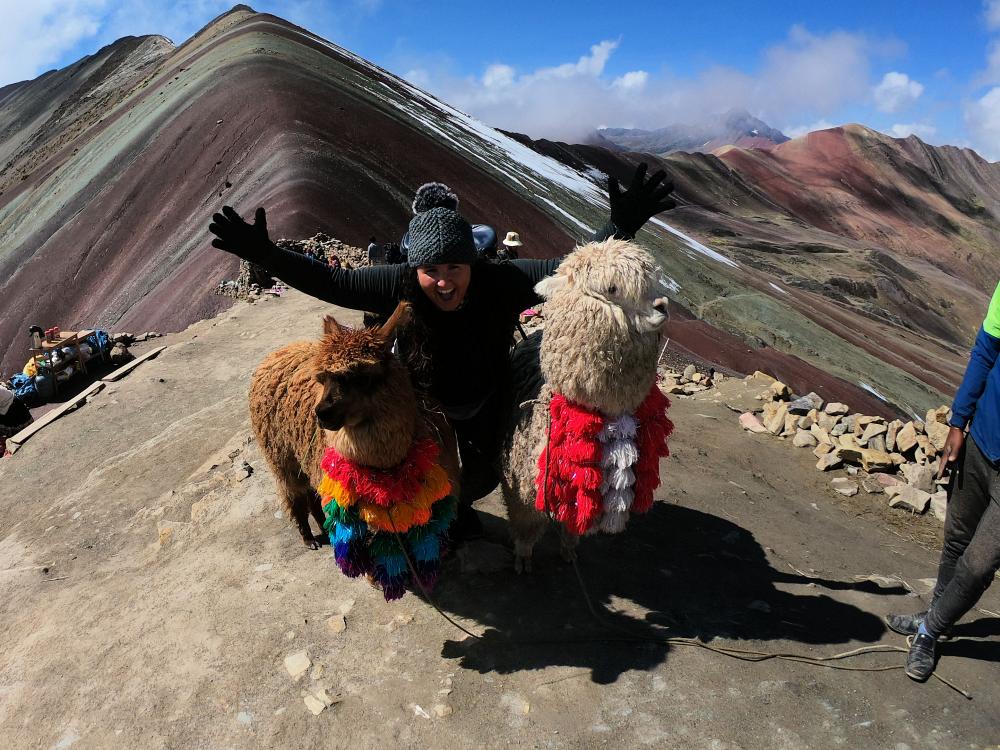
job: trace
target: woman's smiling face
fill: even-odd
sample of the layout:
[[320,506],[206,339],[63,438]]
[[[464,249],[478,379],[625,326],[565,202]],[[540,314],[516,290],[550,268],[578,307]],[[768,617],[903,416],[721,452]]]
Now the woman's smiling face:
[[471,278],[471,266],[467,264],[436,264],[417,267],[417,277],[420,288],[436,307],[444,311],[453,311],[458,309],[464,300]]

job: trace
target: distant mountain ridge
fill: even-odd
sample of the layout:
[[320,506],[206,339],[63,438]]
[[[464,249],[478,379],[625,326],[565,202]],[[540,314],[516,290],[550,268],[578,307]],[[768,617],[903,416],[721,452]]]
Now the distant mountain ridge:
[[593,145],[604,145],[603,140],[623,150],[656,154],[667,154],[678,151],[710,153],[721,147],[733,145],[745,148],[769,148],[790,140],[784,134],[743,110],[731,110],[714,119],[696,124],[673,124],[653,130],[618,128],[602,128],[597,131],[598,140]]

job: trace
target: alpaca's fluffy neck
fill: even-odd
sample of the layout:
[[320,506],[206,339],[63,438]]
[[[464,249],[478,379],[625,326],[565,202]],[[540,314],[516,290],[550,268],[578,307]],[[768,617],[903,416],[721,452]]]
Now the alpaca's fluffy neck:
[[333,448],[343,457],[358,464],[380,468],[389,468],[401,462],[407,454],[413,442],[416,428],[416,413],[409,409],[401,409],[388,419],[369,419],[358,425],[326,433],[327,445]]

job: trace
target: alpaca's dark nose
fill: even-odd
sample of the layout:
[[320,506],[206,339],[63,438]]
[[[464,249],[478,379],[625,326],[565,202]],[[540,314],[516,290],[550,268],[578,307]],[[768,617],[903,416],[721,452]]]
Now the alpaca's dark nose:
[[345,416],[342,410],[333,406],[318,406],[315,410],[317,421],[322,429],[333,431],[342,429],[345,423]]

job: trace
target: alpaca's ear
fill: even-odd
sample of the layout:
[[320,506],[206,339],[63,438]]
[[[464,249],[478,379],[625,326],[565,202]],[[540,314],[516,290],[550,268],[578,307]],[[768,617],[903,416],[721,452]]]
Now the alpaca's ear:
[[398,327],[404,326],[410,321],[412,314],[412,309],[410,304],[405,301],[400,301],[390,317],[378,330],[378,335],[385,340],[391,339],[393,334]]
[[323,331],[325,335],[329,335],[337,337],[342,333],[344,329],[334,317],[328,315],[324,317],[323,326]]
[[534,291],[547,300],[560,290],[567,288],[569,285],[569,279],[564,275],[560,274],[556,274],[543,279],[534,286]]

